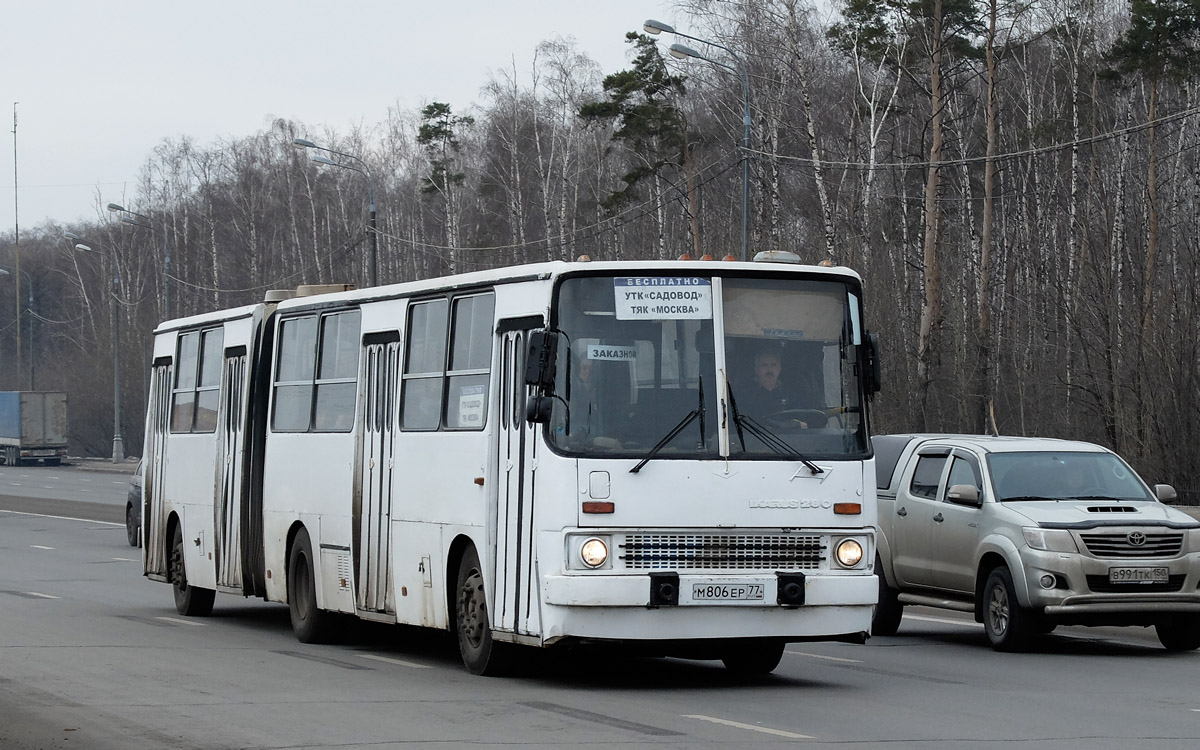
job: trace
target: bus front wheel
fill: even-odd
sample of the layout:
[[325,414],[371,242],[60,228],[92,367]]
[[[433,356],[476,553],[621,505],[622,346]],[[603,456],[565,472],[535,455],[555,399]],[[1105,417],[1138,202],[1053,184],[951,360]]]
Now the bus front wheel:
[[176,607],[179,614],[187,616],[207,616],[212,612],[215,596],[215,590],[196,587],[189,584],[186,573],[184,561],[182,532],[180,524],[176,524],[173,530],[170,561],[170,574]]
[[296,636],[301,643],[325,643],[331,639],[334,615],[319,608],[315,591],[315,579],[311,543],[307,531],[301,528],[296,535],[289,555],[287,585],[288,600],[291,623]]
[[504,643],[498,643],[493,640],[489,619],[482,572],[477,553],[473,547],[466,550],[460,562],[455,593],[455,616],[458,645],[463,662],[468,671],[475,675],[497,676],[505,673],[510,667],[513,645]]

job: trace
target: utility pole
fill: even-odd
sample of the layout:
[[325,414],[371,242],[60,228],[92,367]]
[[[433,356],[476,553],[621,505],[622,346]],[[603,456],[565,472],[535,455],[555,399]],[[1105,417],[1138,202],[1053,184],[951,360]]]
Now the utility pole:
[[15,387],[20,391],[22,376],[22,359],[21,320],[22,314],[20,280],[19,223],[17,144],[17,106],[20,102],[13,102],[13,144],[14,158],[13,162],[14,170],[14,264],[16,271],[14,275],[16,308],[15,328],[16,338],[16,372]]

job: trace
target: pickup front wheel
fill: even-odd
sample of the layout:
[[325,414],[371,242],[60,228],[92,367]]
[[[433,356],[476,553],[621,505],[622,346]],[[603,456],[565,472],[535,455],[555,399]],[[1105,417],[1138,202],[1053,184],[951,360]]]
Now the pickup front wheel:
[[1161,644],[1169,651],[1188,651],[1200,648],[1200,618],[1195,615],[1179,614],[1156,625],[1156,631]]
[[898,601],[898,592],[887,584],[880,559],[877,557],[875,566],[878,583],[878,601],[873,612],[871,634],[877,636],[891,636],[896,634],[902,619],[904,605]]
[[983,613],[985,632],[992,646],[996,651],[1007,652],[1021,651],[1025,648],[1032,632],[1033,622],[1033,613],[1019,605],[1010,573],[1006,567],[998,567],[990,573],[984,588]]

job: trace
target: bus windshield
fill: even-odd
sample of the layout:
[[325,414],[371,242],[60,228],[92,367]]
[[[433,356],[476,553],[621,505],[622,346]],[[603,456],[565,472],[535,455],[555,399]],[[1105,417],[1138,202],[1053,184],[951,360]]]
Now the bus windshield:
[[860,457],[867,453],[858,362],[861,340],[859,299],[846,282],[790,276],[785,278],[690,276],[574,276],[563,281],[557,296],[556,322],[565,342],[560,346],[553,412],[548,427],[549,441],[558,452],[580,455],[643,457],[657,446],[656,458],[720,458],[725,449],[735,458],[817,458]]

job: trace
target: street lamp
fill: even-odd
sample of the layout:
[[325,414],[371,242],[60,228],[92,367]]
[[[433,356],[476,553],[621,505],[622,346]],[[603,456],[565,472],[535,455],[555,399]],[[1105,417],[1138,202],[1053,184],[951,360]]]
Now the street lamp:
[[[18,269],[19,276],[13,278],[24,277],[28,288],[28,305],[27,309],[29,320],[28,334],[29,344],[29,390],[35,390],[35,345],[33,332],[34,318],[34,286],[30,275],[26,271]],[[17,303],[18,317],[16,323],[16,327],[18,334],[18,355],[20,354],[19,347],[20,316],[22,313],[18,298]],[[21,377],[19,355],[18,358],[17,386],[19,389]],[[8,269],[0,268],[0,275],[9,276],[14,275]],[[18,295],[19,293],[19,281],[18,283]]]
[[[112,452],[112,463],[119,463],[124,461],[123,441],[120,430],[120,376],[119,361],[120,339],[120,312],[116,305],[118,301],[120,289],[120,282],[116,256],[110,252],[110,257],[113,263],[113,291],[110,307],[113,312],[113,433]],[[75,241],[74,248],[79,251],[94,252],[93,248],[83,243],[83,238],[70,231],[64,233],[67,239]]]
[[[165,319],[172,319],[171,298],[171,292],[170,255],[168,241],[168,230],[166,222],[159,222],[162,227],[162,234],[164,265],[164,297]],[[152,224],[154,220],[147,216],[130,210],[119,204],[107,203],[107,210],[124,215],[120,216],[121,222],[132,226],[153,229]],[[150,224],[139,222],[133,216],[144,220]]]
[[716,42],[684,33],[667,24],[649,18],[643,25],[643,30],[647,33],[654,35],[666,32],[724,50],[736,62],[736,68],[712,59],[689,47],[677,43],[670,46],[669,51],[672,56],[678,59],[694,58],[706,61],[737,74],[742,78],[743,90],[743,132],[742,169],[743,175],[741,260],[748,260],[749,226],[749,153],[751,142],[751,117],[748,69],[740,57],[729,48]]
[[318,154],[313,154],[309,157],[314,163],[342,168],[359,173],[365,177],[368,183],[369,195],[369,215],[368,219],[370,239],[370,286],[378,286],[376,211],[375,186],[374,179],[365,161],[357,156],[318,145],[310,140],[301,138],[295,138],[292,144],[300,148],[321,150],[356,162],[359,166],[355,166],[330,159]]

